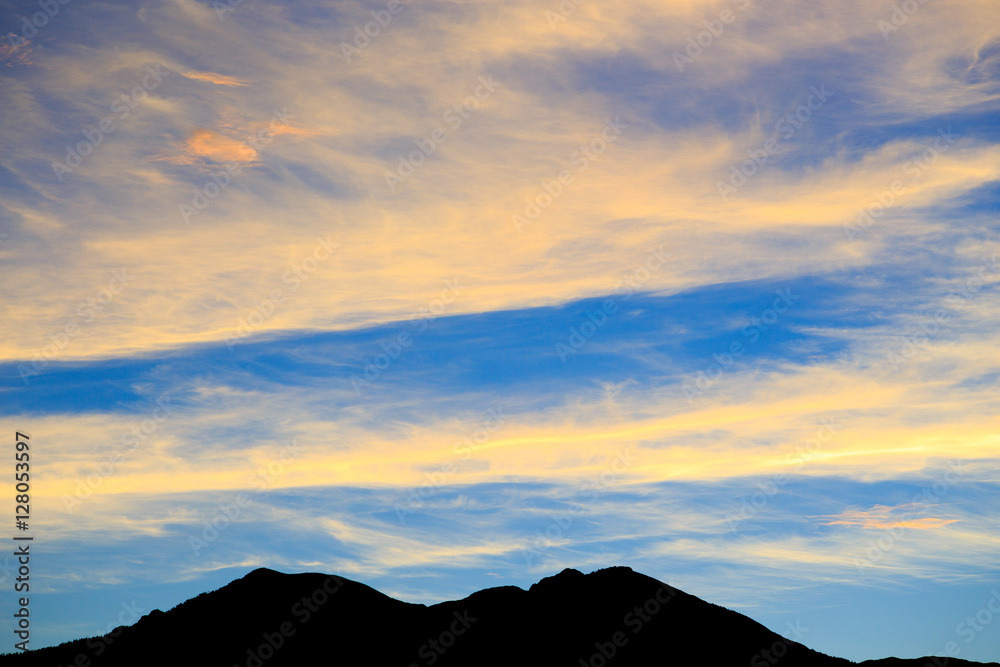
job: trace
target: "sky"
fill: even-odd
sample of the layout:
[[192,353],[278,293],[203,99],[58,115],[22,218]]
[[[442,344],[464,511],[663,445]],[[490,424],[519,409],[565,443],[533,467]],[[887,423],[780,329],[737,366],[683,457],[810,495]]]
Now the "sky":
[[[1000,414],[1000,5],[993,0],[828,0],[438,1],[0,1],[0,431],[13,452],[18,432],[31,438],[32,649],[104,632],[266,566],[285,572],[335,572],[412,603],[461,598],[486,586],[528,585],[561,570],[624,565],[744,614],[823,652],[852,659],[933,655],[1000,661]],[[1,651],[12,651],[15,556],[0,557]]]

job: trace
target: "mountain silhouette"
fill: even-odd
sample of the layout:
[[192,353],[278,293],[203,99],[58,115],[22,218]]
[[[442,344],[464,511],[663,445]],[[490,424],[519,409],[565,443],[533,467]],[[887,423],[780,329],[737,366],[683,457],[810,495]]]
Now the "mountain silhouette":
[[[358,582],[326,574],[285,574],[260,568],[216,591],[199,595],[166,612],[155,610],[132,626],[116,628],[110,634],[23,653],[0,656],[0,667],[177,667],[312,667],[325,666],[404,667],[639,667],[692,665],[747,667],[845,667],[856,663],[822,654],[771,631],[743,615],[705,601],[623,566],[585,574],[569,568],[524,590],[513,585],[482,590],[466,598],[428,606],[398,601]],[[948,658],[894,659],[862,661],[864,667],[954,667],[983,664]]]

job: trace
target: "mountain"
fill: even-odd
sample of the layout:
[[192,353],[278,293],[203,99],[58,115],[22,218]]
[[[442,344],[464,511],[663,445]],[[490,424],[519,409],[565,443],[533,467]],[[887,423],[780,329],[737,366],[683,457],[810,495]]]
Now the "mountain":
[[[397,601],[363,584],[329,574],[282,574],[260,568],[220,589],[188,600],[167,612],[155,610],[130,627],[120,627],[109,634],[24,653],[0,656],[0,667],[158,667],[162,666],[251,667],[309,667],[331,665],[378,667],[637,667],[695,665],[746,667],[846,667],[855,663],[821,654],[775,633],[745,616],[707,602],[623,566],[586,574],[569,568],[526,589],[510,586],[486,589],[459,600],[428,606]],[[983,664],[945,658],[891,659],[859,663],[867,667],[954,667]]]

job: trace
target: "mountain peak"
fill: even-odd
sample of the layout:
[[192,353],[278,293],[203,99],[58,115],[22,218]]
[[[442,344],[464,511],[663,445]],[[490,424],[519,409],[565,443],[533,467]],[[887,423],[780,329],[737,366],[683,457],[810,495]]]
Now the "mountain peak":
[[566,568],[557,574],[542,579],[536,583],[531,585],[529,592],[547,591],[551,589],[561,589],[578,586],[586,576],[578,570],[570,568]]
[[264,567],[260,567],[252,571],[243,577],[243,579],[247,579],[266,576],[271,577],[275,575],[282,575],[283,573],[278,572],[274,570]]
[[580,571],[576,569],[570,568],[564,568],[562,571],[550,578],[558,578],[569,579],[578,578],[586,576]]

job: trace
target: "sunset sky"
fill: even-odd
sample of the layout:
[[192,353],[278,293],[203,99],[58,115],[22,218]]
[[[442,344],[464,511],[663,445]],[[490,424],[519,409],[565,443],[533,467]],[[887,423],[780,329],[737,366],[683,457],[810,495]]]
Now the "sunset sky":
[[[0,428],[11,452],[17,431],[30,435],[32,450],[32,649],[137,621],[123,608],[165,609],[259,568],[339,573],[406,601],[432,603],[491,586],[529,584],[563,569],[625,565],[756,619],[779,633],[798,623],[808,647],[851,659],[954,654],[972,660],[1000,660],[1000,617],[981,625],[1000,588],[1000,7],[996,0],[784,0],[477,1],[6,0],[0,4]],[[0,558],[1,652],[12,651],[13,552]]]

